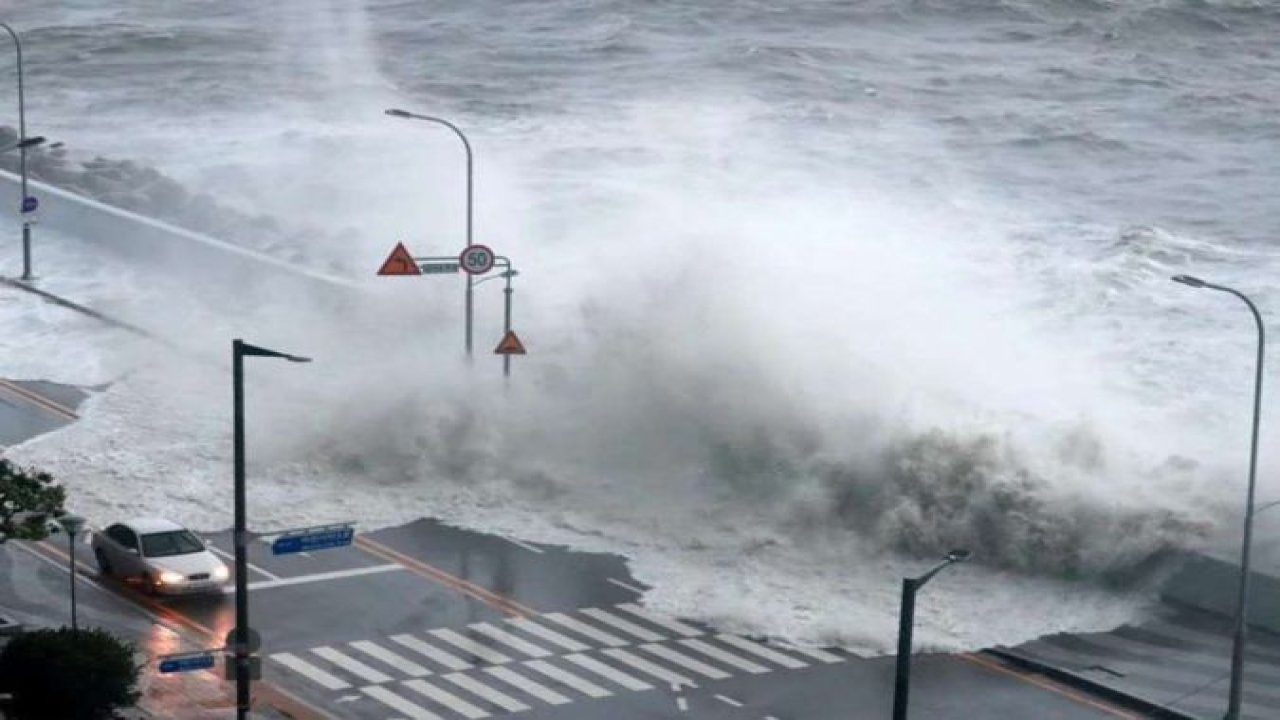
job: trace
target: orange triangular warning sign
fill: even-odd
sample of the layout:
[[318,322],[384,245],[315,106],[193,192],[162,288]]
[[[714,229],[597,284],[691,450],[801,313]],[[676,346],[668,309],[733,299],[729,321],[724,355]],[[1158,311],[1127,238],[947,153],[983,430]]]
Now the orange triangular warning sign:
[[495,350],[495,354],[510,355],[515,354],[522,355],[526,354],[524,346],[513,330],[508,330],[500,342]]
[[386,275],[392,276],[401,275],[420,275],[422,271],[403,243],[398,243],[382,265],[377,274],[381,276]]

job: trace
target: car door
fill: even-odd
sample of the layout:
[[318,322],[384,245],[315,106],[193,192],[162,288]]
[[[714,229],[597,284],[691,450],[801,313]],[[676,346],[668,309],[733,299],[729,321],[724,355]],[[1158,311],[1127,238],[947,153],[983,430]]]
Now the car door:
[[137,535],[129,527],[122,525],[115,525],[108,529],[107,534],[112,541],[111,546],[112,554],[109,558],[112,565],[120,576],[131,576],[144,572],[144,567],[141,559]]

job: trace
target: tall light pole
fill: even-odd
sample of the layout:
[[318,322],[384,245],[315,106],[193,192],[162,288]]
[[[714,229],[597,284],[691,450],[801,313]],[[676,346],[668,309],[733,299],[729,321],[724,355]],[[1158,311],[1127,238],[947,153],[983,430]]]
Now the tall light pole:
[[[415,119],[442,125],[453,131],[461,141],[465,150],[466,164],[466,247],[473,245],[473,197],[474,181],[472,148],[466,136],[458,126],[443,118],[415,113],[393,108],[385,110],[386,115],[399,118]],[[467,272],[465,303],[465,348],[468,359],[473,357],[473,276]]]
[[27,155],[26,151],[28,146],[23,143],[26,139],[22,49],[19,36],[8,24],[0,23],[0,28],[4,29],[13,39],[16,51],[17,63],[17,84],[19,125],[17,146],[20,152],[20,212],[23,219],[22,237],[23,247],[23,271],[22,280],[29,281],[33,278],[31,270],[31,232],[27,206],[28,198]]
[[58,523],[68,536],[69,548],[70,590],[71,610],[71,622],[73,631],[78,631],[76,593],[76,584],[75,543],[77,535],[86,523],[86,519],[78,515],[66,514],[56,519]]
[[1230,687],[1226,720],[1238,720],[1241,712],[1247,619],[1247,600],[1249,584],[1250,562],[1256,481],[1256,472],[1263,376],[1265,333],[1263,321],[1255,304],[1244,294],[1232,288],[1207,282],[1199,278],[1187,275],[1172,276],[1173,281],[1195,288],[1205,288],[1231,294],[1245,303],[1255,320],[1258,336],[1252,431],[1246,505],[1244,519],[1240,574],[1232,656]]
[[237,708],[237,720],[246,720],[250,707],[250,666],[247,573],[247,549],[244,432],[243,357],[249,356],[282,358],[292,362],[310,362],[309,358],[291,355],[251,345],[236,338],[233,342],[233,393],[234,517],[235,608],[234,653]]
[[893,720],[906,720],[909,690],[910,670],[915,598],[916,592],[938,573],[952,564],[967,560],[971,554],[967,549],[954,549],[947,554],[942,562],[921,576],[914,578],[903,578],[897,655],[896,662]]

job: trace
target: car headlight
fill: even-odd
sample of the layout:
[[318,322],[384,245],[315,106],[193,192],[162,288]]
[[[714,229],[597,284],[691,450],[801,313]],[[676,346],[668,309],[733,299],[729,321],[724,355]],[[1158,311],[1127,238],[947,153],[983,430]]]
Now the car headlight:
[[220,564],[212,571],[212,578],[217,581],[226,581],[229,577],[229,570],[225,564]]
[[181,583],[185,580],[185,576],[179,573],[172,571],[166,570],[160,572],[158,576],[159,582],[162,584],[177,584]]

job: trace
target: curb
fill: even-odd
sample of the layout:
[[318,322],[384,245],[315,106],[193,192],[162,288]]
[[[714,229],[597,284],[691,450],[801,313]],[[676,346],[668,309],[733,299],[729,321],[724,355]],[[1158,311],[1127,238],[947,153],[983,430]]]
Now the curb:
[[1126,693],[1073,672],[1054,666],[1007,649],[987,649],[982,652],[1023,669],[1039,673],[1054,680],[1090,693],[1129,709],[1142,713],[1146,717],[1155,718],[1159,720],[1203,720],[1203,718],[1191,715],[1156,704],[1144,698]]

